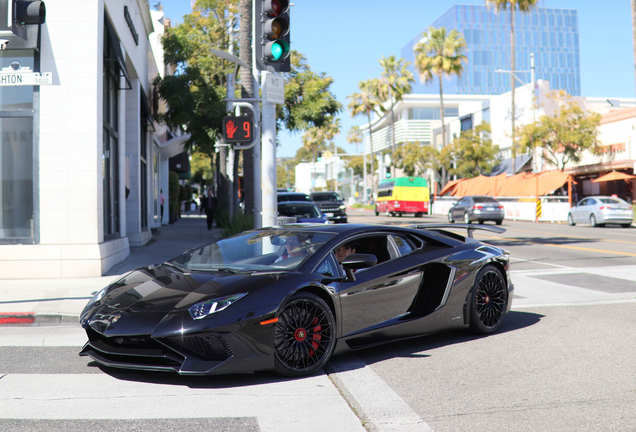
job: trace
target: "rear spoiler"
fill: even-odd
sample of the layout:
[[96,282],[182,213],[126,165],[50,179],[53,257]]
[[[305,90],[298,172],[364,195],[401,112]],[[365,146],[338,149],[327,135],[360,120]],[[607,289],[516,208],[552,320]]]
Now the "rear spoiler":
[[409,227],[412,228],[426,230],[436,230],[454,228],[463,228],[467,229],[468,237],[473,238],[473,232],[476,230],[480,230],[489,231],[497,233],[505,233],[507,229],[496,226],[477,224],[460,224],[449,223],[445,224],[427,224],[413,225]]

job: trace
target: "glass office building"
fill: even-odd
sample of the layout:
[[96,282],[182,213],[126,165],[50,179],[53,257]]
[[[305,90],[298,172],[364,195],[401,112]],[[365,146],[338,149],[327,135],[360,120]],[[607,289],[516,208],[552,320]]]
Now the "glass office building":
[[[510,34],[510,11],[497,12],[494,8],[483,6],[455,5],[429,26],[437,28],[445,27],[449,33],[453,29],[460,31],[468,44],[464,53],[468,59],[461,77],[444,78],[444,94],[467,94],[471,95],[500,94],[511,90],[510,73],[496,70],[511,71]],[[517,77],[525,84],[531,81],[531,53],[534,53],[535,65],[535,78],[549,81],[552,89],[562,89],[572,96],[581,96],[580,75],[578,17],[576,10],[543,8],[536,8],[527,13],[515,12],[515,67]],[[426,28],[402,49],[401,56],[411,64],[410,69],[417,76],[413,66],[414,58],[413,48],[421,40]],[[413,90],[413,94],[430,94],[439,93],[438,78],[429,84],[421,84],[417,78]],[[518,80],[516,86],[522,84]]]

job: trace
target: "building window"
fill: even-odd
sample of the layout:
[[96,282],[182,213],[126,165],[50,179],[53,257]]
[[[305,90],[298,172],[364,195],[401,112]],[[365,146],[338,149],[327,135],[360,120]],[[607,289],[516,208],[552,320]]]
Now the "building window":
[[119,42],[110,30],[112,26],[105,16],[103,75],[103,152],[102,156],[103,164],[103,218],[104,240],[117,239],[119,232],[119,163],[118,159],[119,147],[118,124],[119,102],[118,98],[120,73],[115,44]]
[[[37,186],[38,158],[34,158],[37,128],[37,98],[39,94],[39,87],[29,86],[1,86],[0,91],[0,239],[0,244],[37,244],[37,199]],[[39,59],[33,50],[0,51],[1,68],[39,70]]]

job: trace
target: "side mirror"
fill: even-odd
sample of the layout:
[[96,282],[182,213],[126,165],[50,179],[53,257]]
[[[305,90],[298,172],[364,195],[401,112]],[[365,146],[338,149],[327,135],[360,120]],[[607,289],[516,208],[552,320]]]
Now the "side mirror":
[[377,264],[377,257],[372,254],[359,254],[355,253],[357,254],[352,254],[346,257],[343,262],[342,265],[347,275],[348,279],[355,281],[355,277],[352,270],[357,269],[369,268]]

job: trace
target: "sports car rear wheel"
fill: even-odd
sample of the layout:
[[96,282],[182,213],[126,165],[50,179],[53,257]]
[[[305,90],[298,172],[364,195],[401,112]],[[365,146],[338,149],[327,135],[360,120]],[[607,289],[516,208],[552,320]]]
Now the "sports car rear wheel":
[[495,266],[487,265],[478,273],[472,293],[471,304],[470,325],[471,331],[481,334],[488,334],[497,330],[501,324],[507,308],[508,298],[508,293],[504,279],[501,273]]
[[336,324],[334,316],[330,308],[320,297],[308,292],[301,292],[293,296],[281,309],[276,326],[274,343],[275,357],[275,372],[287,376],[296,377],[312,374],[324,366],[332,355],[335,345]]

